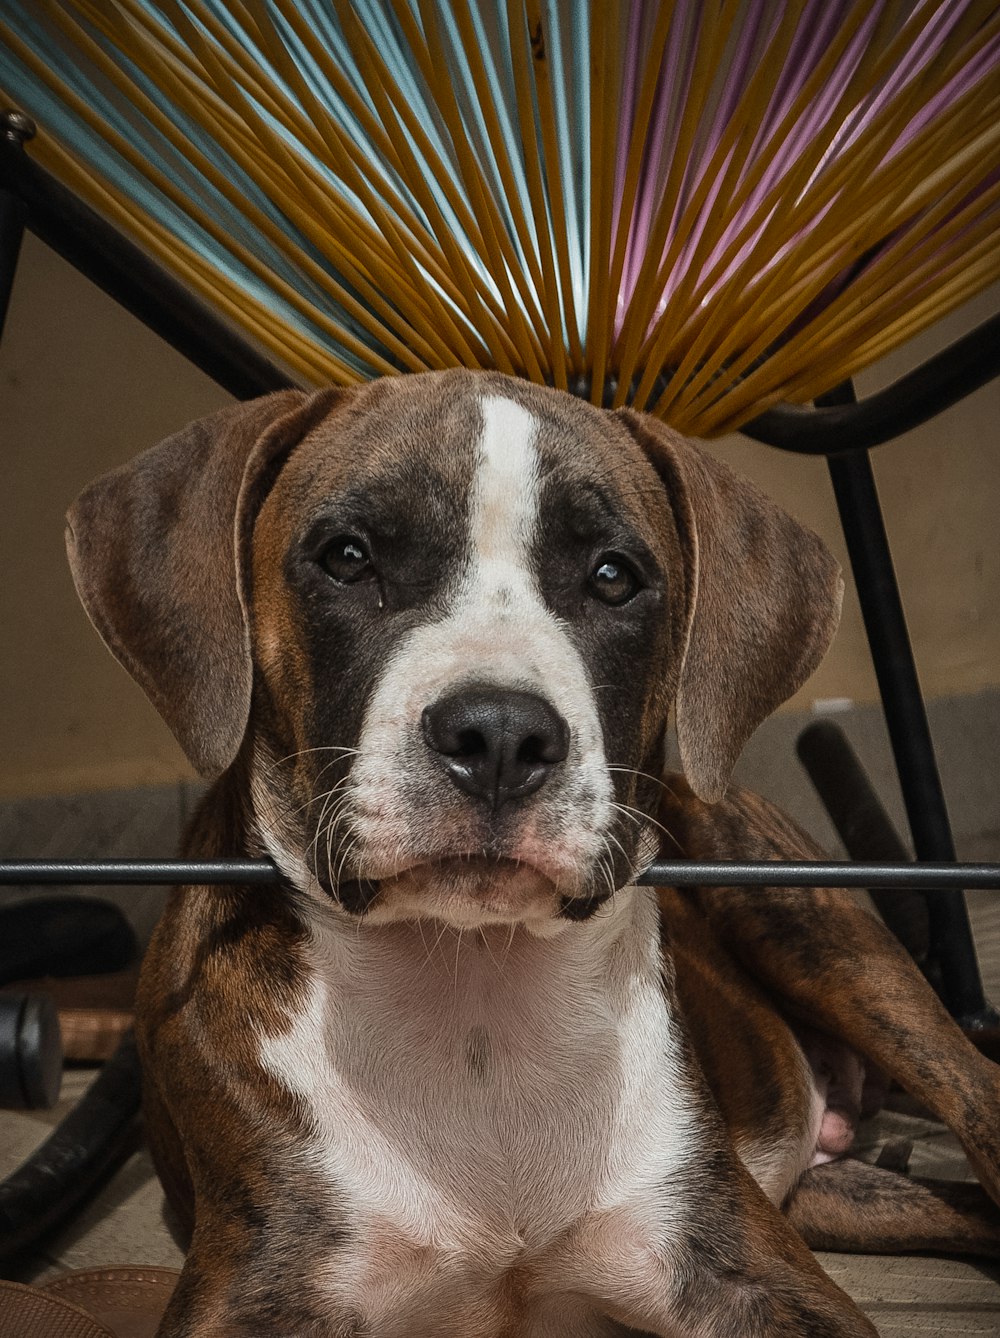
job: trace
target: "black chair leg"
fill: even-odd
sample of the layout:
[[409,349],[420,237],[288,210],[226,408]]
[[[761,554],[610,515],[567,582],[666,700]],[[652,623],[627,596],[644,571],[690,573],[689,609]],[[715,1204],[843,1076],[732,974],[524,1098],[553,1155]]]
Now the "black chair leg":
[[[867,450],[827,458],[863,616],[917,860],[951,862],[957,856],[873,473]],[[943,1002],[964,1027],[996,1026],[998,1015],[985,1000],[964,894],[941,891],[926,892],[932,950],[937,959]],[[816,402],[824,404],[854,402],[854,387],[849,382]]]

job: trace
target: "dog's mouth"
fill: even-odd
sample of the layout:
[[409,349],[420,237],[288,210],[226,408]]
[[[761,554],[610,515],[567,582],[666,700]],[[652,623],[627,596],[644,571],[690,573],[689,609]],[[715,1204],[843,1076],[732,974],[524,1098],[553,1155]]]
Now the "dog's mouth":
[[559,913],[563,899],[552,876],[526,860],[471,851],[416,861],[378,878],[343,879],[335,888],[320,879],[323,889],[349,913],[379,921],[424,918],[443,920],[463,928],[551,919]]

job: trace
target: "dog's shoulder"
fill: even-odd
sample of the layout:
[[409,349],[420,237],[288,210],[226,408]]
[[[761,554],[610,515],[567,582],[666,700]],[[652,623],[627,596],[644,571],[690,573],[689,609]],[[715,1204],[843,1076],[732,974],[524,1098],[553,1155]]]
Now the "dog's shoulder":
[[722,800],[712,804],[699,800],[682,775],[670,773],[665,778],[660,818],[669,838],[665,858],[713,861],[717,860],[820,859],[825,857],[819,846],[786,814],[774,803],[748,789],[730,784]]
[[[277,1034],[287,1027],[289,1013],[304,999],[309,971],[303,949],[308,931],[295,894],[282,884],[259,886],[181,886],[172,890],[145,957],[140,978],[137,1014],[141,1032],[163,1044],[187,1045],[193,1029],[202,1045],[224,1023],[239,1036]],[[205,792],[192,814],[182,841],[182,857],[191,860],[259,858],[265,853],[251,840],[246,779],[230,771]],[[222,1042],[232,1051],[232,1040]]]

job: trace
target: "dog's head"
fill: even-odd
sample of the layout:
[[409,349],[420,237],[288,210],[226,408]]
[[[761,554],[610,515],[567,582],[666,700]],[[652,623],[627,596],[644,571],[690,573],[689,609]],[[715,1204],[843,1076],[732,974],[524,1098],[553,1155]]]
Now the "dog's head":
[[841,587],[837,566],[818,540],[721,464],[643,414],[601,411],[567,395],[496,374],[453,371],[380,380],[355,391],[284,392],[204,419],[86,489],[69,514],[69,556],[82,601],[111,649],[143,686],[200,772],[216,775],[238,760],[248,775],[261,839],[292,882],[377,920],[435,916],[459,925],[523,922],[539,932],[588,915],[652,859],[660,845],[656,818],[667,721],[673,703],[687,780],[702,799],[716,801],[749,734],[815,668],[837,626]]

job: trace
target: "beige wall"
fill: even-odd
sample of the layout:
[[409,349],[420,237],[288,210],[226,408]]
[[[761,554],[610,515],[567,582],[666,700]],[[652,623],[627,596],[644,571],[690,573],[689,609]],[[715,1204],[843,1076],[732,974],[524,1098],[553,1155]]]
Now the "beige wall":
[[[0,356],[0,504],[0,629],[0,796],[150,783],[190,774],[178,748],[139,690],[104,650],[76,601],[65,562],[62,533],[64,509],[87,480],[226,401],[225,394],[34,240],[27,238]],[[1000,684],[1000,387],[998,381],[926,427],[876,452],[876,468],[924,684],[930,695],[948,695]],[[711,444],[714,449],[822,533],[844,557],[824,463],[796,458],[735,437]],[[849,592],[842,631],[824,666],[795,701],[803,707],[819,696],[872,700],[875,690],[853,590]],[[993,291],[941,328],[859,380],[862,393],[885,383],[1000,307],[1000,291]]]
[[[874,468],[921,680],[928,698],[962,694],[1000,684],[1000,382],[999,378],[932,421],[873,452]],[[825,461],[787,454],[734,435],[708,445],[824,537],[847,570],[848,563]],[[843,620],[833,647],[818,671],[789,705],[804,710],[816,699],[846,696],[862,702],[878,699],[854,585],[848,578]],[[861,398],[888,384],[1000,310],[1000,284],[855,379]]]
[[62,516],[78,491],[96,474],[116,465],[184,423],[225,403],[228,396],[42,245],[26,237],[0,353],[0,575],[0,742],[0,794],[26,794],[149,783],[189,774],[179,748],[139,689],[105,650],[78,603],[65,560]]

